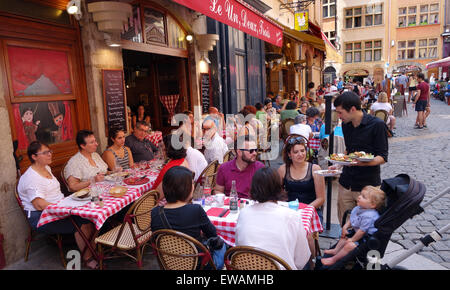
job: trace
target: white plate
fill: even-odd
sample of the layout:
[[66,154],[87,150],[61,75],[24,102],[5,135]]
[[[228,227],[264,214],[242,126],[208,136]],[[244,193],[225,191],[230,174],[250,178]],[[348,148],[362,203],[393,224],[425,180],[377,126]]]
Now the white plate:
[[345,166],[348,165],[346,166],[351,165],[356,163],[352,161],[353,162],[345,161],[339,161],[330,159],[328,156],[324,158],[328,161],[329,161],[334,164],[343,165]]
[[314,171],[313,173],[323,176],[328,177],[340,175],[342,172],[343,171],[335,170],[316,170],[318,171]]
[[72,200],[81,201],[87,201],[91,199],[90,193],[87,197],[81,198],[77,197],[75,193],[71,195],[70,194],[70,198],[74,199]]
[[373,158],[375,157],[371,158],[365,158],[360,157],[356,158],[356,159],[363,162],[369,162],[375,159]]

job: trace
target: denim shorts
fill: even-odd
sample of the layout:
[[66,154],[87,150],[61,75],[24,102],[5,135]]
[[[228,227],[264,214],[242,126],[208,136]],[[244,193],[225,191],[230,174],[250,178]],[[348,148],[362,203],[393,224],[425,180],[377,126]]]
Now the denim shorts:
[[[36,231],[48,234],[71,234],[77,231],[75,227],[71,221],[67,218],[51,222],[37,228],[37,225],[39,221],[42,211],[30,211],[30,217],[28,218],[30,226]],[[91,221],[84,219],[79,216],[72,216],[72,217],[77,225],[80,226],[83,224],[89,223]]]
[[425,111],[426,107],[428,103],[428,101],[426,100],[418,100],[415,105],[415,111]]

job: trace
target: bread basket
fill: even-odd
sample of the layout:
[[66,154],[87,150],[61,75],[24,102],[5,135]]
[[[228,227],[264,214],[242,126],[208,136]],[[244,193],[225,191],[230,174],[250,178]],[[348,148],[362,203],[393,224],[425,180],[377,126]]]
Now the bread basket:
[[109,194],[114,197],[120,197],[124,196],[127,192],[127,188],[123,186],[115,186],[110,189]]

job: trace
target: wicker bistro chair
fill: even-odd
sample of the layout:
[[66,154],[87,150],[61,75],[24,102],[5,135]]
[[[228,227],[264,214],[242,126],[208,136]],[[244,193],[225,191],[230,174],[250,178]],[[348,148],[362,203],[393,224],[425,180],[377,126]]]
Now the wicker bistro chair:
[[281,131],[282,133],[282,138],[284,139],[288,138],[287,137],[290,133],[290,127],[295,124],[294,119],[290,118],[288,118],[282,121]]
[[388,119],[389,115],[389,113],[387,111],[383,110],[379,110],[375,111],[374,115],[382,120],[386,123]]
[[[16,182],[15,191],[15,197],[18,204],[21,209],[27,223],[28,227],[28,232],[29,232],[28,236],[26,240],[26,248],[24,260],[26,263],[28,260],[28,258],[32,241],[37,240],[35,239],[36,233],[36,232],[31,226],[28,221],[28,218],[24,210],[24,207],[20,198],[17,187],[18,187],[18,182]],[[61,261],[64,268],[65,269],[67,264],[65,258],[64,252],[62,246],[62,237],[59,233],[55,235],[48,235],[57,245],[58,247]]]
[[215,186],[216,181],[217,171],[219,167],[219,163],[217,159],[209,164],[207,166],[200,175],[195,183],[194,188],[196,191],[198,186],[202,185],[206,181],[206,177],[210,178],[210,183],[212,191],[213,190]]
[[234,159],[236,156],[236,152],[235,154],[234,150],[228,150],[225,154],[223,158],[223,162],[227,162]]
[[213,270],[216,270],[211,254],[205,246],[194,238],[190,236],[175,230],[164,229],[162,230],[158,230],[153,233],[151,237],[151,244],[158,259],[161,269],[166,270],[202,270],[205,266],[209,264]]
[[67,161],[62,168],[60,173],[60,177],[62,181],[65,188],[66,192],[70,194],[71,192],[66,178],[64,174],[65,169],[67,165]]
[[[116,253],[130,257],[136,261],[139,268],[142,267],[142,256],[146,245],[149,240],[152,233],[150,228],[151,222],[151,211],[157,204],[159,196],[158,192],[155,189],[146,193],[142,196],[131,206],[126,215],[122,224],[103,234],[95,239],[98,248],[99,264],[100,269],[103,269],[103,260],[118,257],[108,254]],[[134,250],[136,251],[136,256],[134,256],[129,253]],[[110,247],[107,251],[103,251],[103,247]]]
[[227,270],[281,270],[285,269],[287,270],[291,270],[291,267],[283,260],[279,257],[267,251],[258,248],[247,246],[237,246],[228,249],[225,254],[225,263]]

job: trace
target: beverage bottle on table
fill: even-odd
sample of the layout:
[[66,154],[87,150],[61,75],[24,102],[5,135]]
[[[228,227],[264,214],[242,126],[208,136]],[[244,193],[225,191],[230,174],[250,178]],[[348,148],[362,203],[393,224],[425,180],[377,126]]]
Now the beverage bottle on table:
[[211,198],[211,185],[207,176],[205,179],[205,182],[203,186],[203,198],[205,201],[205,205],[210,205]]
[[230,212],[234,213],[238,211],[238,195],[236,189],[236,181],[234,180],[232,180],[232,185],[230,193],[230,200],[229,204],[230,208]]

